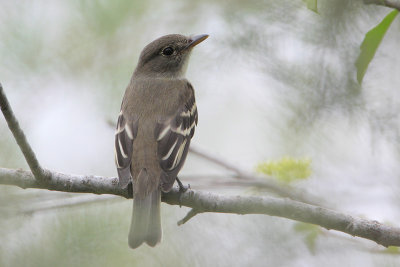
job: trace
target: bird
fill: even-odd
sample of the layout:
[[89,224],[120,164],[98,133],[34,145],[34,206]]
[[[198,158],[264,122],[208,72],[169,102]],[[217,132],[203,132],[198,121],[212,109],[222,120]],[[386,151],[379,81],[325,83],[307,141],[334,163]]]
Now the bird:
[[120,186],[124,189],[132,185],[133,205],[132,217],[128,239],[129,248],[135,249],[145,242],[152,248],[161,241],[162,232],[160,210],[161,192],[169,192],[177,179],[181,189],[182,185],[177,176],[184,164],[192,137],[193,137],[198,120],[198,114],[194,89],[190,82],[185,78],[185,74],[192,49],[210,36],[206,34],[191,36],[186,36],[179,34],[170,34],[161,37],[148,44],[142,51],[123,98],[115,132],[115,160]]

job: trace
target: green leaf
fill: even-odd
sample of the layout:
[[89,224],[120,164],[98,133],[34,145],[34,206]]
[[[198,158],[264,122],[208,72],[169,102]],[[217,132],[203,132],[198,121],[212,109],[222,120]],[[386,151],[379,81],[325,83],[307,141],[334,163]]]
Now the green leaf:
[[317,6],[317,0],[303,0],[306,4],[308,9],[309,9],[315,12],[316,13],[318,13]]
[[296,180],[308,178],[311,174],[311,169],[310,167],[311,163],[311,159],[296,159],[289,157],[285,157],[281,159],[276,161],[269,161],[261,163],[257,165],[256,170],[261,173],[272,176],[283,182],[289,183]]
[[373,58],[386,32],[394,19],[398,13],[398,10],[394,10],[388,14],[377,26],[372,29],[366,34],[364,39],[360,47],[361,51],[359,56],[355,64],[357,69],[357,79],[360,85],[361,84],[369,64]]
[[316,240],[319,235],[321,232],[321,230],[319,226],[311,224],[299,222],[294,225],[294,230],[297,232],[305,234],[305,242],[310,252],[315,253],[316,244]]

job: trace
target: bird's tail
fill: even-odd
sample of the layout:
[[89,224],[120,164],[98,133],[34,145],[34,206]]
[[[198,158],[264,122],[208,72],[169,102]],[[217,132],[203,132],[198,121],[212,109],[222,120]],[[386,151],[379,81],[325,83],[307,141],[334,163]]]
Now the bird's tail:
[[150,246],[154,246],[161,241],[162,234],[160,213],[161,193],[160,189],[157,188],[156,190],[149,194],[143,199],[134,199],[132,217],[129,235],[128,239],[129,245],[132,249],[139,247],[144,241]]

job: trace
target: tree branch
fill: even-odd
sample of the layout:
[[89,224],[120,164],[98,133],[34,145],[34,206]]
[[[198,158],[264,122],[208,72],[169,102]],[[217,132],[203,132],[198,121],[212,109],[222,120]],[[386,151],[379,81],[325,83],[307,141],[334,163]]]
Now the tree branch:
[[385,6],[387,7],[396,9],[400,11],[400,1],[398,0],[364,0],[364,3],[367,4],[372,4]]
[[[171,205],[181,205],[194,209],[179,223],[183,223],[199,213],[210,212],[244,214],[262,214],[286,218],[298,221],[319,225],[327,229],[331,229],[335,230],[374,241],[384,246],[400,246],[400,228],[387,226],[375,221],[358,218],[321,207],[287,199],[283,199],[270,197],[248,196],[225,196],[193,190],[189,190],[181,194],[177,188],[174,188],[168,193],[163,194],[162,201]],[[38,188],[68,192],[92,193],[97,194],[111,194],[129,198],[127,190],[122,190],[118,185],[118,179],[98,176],[70,175],[47,170],[49,174],[50,180],[46,183],[36,180],[30,171],[15,170],[0,168],[0,184],[12,185],[24,188]]]
[[17,186],[24,189],[29,188],[45,189],[49,190],[65,192],[80,193],[107,194],[118,195],[129,199],[128,191],[123,189],[118,186],[118,178],[112,178],[90,175],[72,175],[46,170],[49,179],[45,182],[36,180],[30,171],[18,170],[4,168],[0,168],[0,184]]
[[[162,195],[162,201],[171,205],[182,205],[193,209],[177,224],[183,224],[196,215],[205,212],[233,213],[238,214],[266,214],[319,225],[328,229],[334,229],[342,232],[372,240],[384,246],[400,246],[400,228],[386,226],[378,222],[357,218],[317,206],[291,200],[268,197],[244,196],[225,196],[189,190],[182,194],[178,189],[174,188],[169,192]],[[47,170],[41,168],[37,159],[16,119],[0,83],[0,106],[10,128],[30,167],[32,172],[0,168],[0,184],[19,186],[23,188],[37,188],[67,192],[103,194],[110,194],[130,198],[128,190],[124,190],[118,186],[118,178],[111,178],[89,175],[70,175]],[[239,176],[243,178],[253,178],[248,174],[219,160],[207,158],[234,171]],[[196,154],[205,154],[195,150]],[[279,187],[274,189],[279,191]]]
[[0,83],[0,107],[3,114],[7,122],[8,126],[12,133],[24,156],[30,168],[36,179],[41,180],[45,180],[47,177],[48,179],[46,171],[42,169],[30,145],[27,141],[26,137],[24,133],[20,127],[18,121],[15,116],[7,98],[4,92],[2,85]]
[[179,203],[192,209],[178,224],[184,223],[197,214],[207,212],[229,213],[240,214],[262,214],[286,218],[307,223],[315,224],[323,227],[329,230],[335,230],[374,241],[379,244],[385,246],[400,246],[400,228],[387,226],[375,221],[358,218],[321,207],[287,199],[283,199],[270,197],[244,196],[225,196],[197,191],[189,190],[179,198],[179,191],[175,190],[171,192],[163,195],[163,201],[172,205],[179,205]]

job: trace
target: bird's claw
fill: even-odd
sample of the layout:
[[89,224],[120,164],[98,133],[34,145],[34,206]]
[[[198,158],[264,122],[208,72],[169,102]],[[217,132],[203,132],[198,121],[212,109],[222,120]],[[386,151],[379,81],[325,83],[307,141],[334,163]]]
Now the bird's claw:
[[190,184],[187,184],[189,185],[185,187],[179,179],[180,178],[176,177],[176,180],[178,184],[179,188],[179,205],[181,208],[182,198],[183,194],[189,189],[190,189]]

